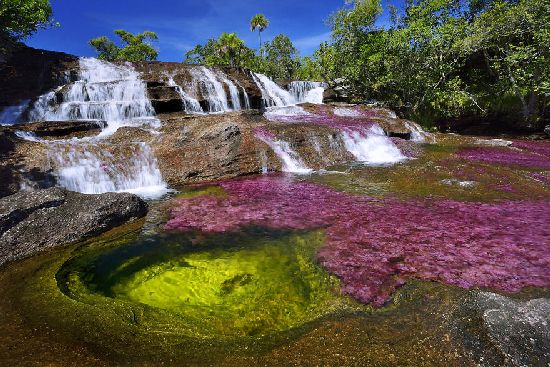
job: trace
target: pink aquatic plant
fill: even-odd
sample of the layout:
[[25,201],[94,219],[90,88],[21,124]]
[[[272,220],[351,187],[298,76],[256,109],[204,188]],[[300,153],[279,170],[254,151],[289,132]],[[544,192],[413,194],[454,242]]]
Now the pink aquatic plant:
[[475,147],[462,149],[457,154],[459,157],[470,160],[491,163],[514,165],[528,167],[550,168],[550,142],[540,141],[514,141],[512,147]]
[[550,185],[550,173],[543,173],[536,172],[529,174],[530,175],[528,176],[537,181],[547,185]]
[[164,227],[168,230],[185,230],[196,229],[207,232],[237,231],[246,225],[262,226],[275,229],[325,229],[327,240],[318,255],[321,264],[341,279],[344,292],[360,301],[380,306],[386,302],[397,288],[412,278],[438,281],[465,288],[486,287],[508,292],[518,291],[527,286],[550,286],[550,229],[548,222],[550,207],[549,202],[535,201],[484,203],[466,203],[449,200],[435,201],[430,200],[400,201],[395,199],[379,200],[367,197],[359,197],[335,191],[327,187],[305,182],[297,182],[288,177],[266,176],[258,178],[224,182],[219,185],[228,193],[227,198],[207,196],[179,200],[171,213],[170,219]]

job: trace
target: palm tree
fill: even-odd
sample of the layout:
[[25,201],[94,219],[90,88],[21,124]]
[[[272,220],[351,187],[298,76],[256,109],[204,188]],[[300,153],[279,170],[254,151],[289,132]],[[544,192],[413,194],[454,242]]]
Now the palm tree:
[[260,50],[262,50],[262,45],[261,34],[265,29],[269,27],[269,22],[267,18],[266,18],[264,14],[255,14],[257,15],[253,16],[250,22],[250,28],[253,33],[257,30],[259,34]]

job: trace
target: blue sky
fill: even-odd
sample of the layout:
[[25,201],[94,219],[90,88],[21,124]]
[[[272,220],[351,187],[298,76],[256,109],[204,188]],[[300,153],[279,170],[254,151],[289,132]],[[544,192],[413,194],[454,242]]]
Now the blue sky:
[[[207,39],[218,36],[223,32],[236,32],[252,48],[258,48],[258,36],[249,31],[249,20],[255,13],[264,13],[271,22],[270,27],[262,33],[263,40],[268,40],[280,33],[288,34],[303,56],[311,54],[320,43],[330,38],[329,30],[324,21],[345,2],[341,0],[142,0],[51,0],[55,19],[62,25],[58,28],[43,30],[27,40],[27,44],[33,47],[66,52],[80,56],[94,56],[94,51],[87,44],[88,40],[105,34],[114,40],[113,30],[122,28],[133,33],[149,30],[157,33],[160,39],[155,45],[159,50],[159,61],[182,61],[184,53],[199,43],[204,43]],[[398,0],[387,0],[383,3],[398,3]]]

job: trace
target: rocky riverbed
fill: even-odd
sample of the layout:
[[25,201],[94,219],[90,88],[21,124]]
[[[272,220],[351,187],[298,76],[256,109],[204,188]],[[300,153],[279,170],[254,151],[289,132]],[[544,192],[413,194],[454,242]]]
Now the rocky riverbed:
[[[159,365],[274,366],[545,366],[550,362],[549,295],[550,142],[542,137],[477,137],[425,132],[420,126],[378,106],[300,101],[281,85],[239,69],[206,69],[173,63],[110,64],[48,52],[21,72],[13,65],[0,71],[10,70],[13,99],[0,102],[5,105],[30,99],[16,121],[5,119],[0,134],[0,359],[5,365],[154,366]],[[322,84],[302,83],[300,95],[318,98]],[[27,90],[20,86],[41,70],[49,76]]]

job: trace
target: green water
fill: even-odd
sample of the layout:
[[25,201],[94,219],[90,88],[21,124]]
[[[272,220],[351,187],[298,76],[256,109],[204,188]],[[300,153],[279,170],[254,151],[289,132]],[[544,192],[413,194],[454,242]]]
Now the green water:
[[166,236],[158,235],[142,239],[129,244],[108,249],[89,247],[62,266],[57,275],[58,283],[63,291],[72,298],[83,302],[103,304],[106,298],[148,306],[149,311],[160,310],[166,311],[183,324],[184,334],[204,337],[265,335],[294,328],[335,310],[342,302],[338,294],[338,281],[315,264],[315,250],[322,244],[324,236],[320,232],[298,233],[264,231],[251,229],[237,234],[204,236],[185,233]]

